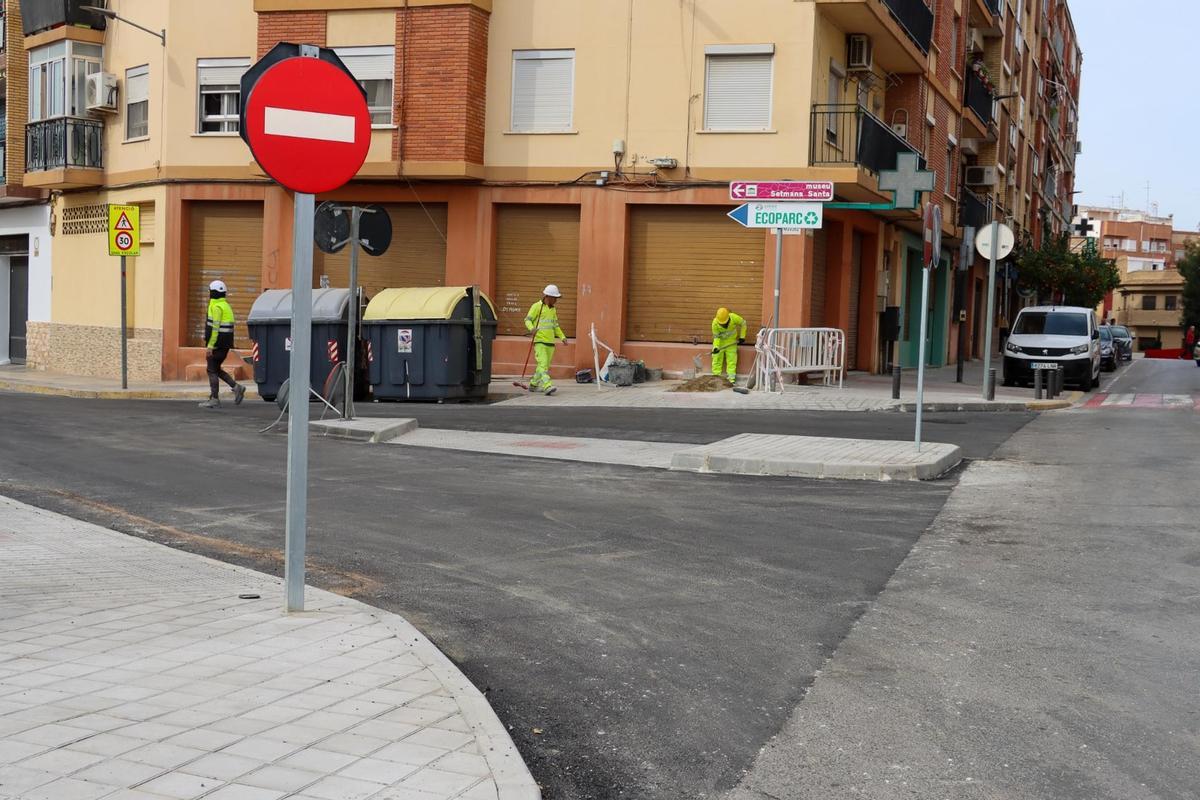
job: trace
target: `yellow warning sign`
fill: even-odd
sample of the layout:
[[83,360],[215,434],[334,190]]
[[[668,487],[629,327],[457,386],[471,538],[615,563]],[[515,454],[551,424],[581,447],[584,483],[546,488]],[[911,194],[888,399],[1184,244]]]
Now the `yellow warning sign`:
[[138,206],[132,205],[109,205],[108,243],[110,256],[140,256],[140,210]]

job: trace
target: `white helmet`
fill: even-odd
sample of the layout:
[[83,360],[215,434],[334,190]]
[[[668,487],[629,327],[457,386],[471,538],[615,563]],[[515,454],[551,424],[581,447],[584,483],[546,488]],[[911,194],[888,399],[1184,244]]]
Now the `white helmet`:
[[210,291],[215,291],[223,293],[227,293],[227,286],[223,281],[219,280],[213,280],[209,285]]
[[562,294],[557,285],[551,284],[545,287],[542,295],[555,298],[561,298]]

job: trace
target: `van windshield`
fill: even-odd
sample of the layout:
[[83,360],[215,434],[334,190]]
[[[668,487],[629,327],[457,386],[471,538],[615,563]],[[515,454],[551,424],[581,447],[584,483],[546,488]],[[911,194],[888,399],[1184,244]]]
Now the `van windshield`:
[[1024,312],[1019,316],[1012,334],[1017,335],[1039,335],[1088,336],[1087,318],[1085,314],[1064,312]]

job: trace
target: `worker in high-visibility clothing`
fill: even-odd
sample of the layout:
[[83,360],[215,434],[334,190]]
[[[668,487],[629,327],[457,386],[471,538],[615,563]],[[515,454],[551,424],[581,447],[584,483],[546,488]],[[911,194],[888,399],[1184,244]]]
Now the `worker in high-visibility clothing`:
[[723,307],[718,310],[712,322],[713,345],[712,354],[712,375],[721,376],[723,369],[730,383],[736,383],[738,354],[737,346],[746,343],[747,325],[745,318]]
[[235,406],[242,403],[246,390],[230,374],[223,370],[222,365],[234,343],[235,315],[226,298],[228,290],[226,284],[220,280],[210,282],[209,289],[210,296],[205,329],[206,357],[207,374],[210,387],[210,398],[199,405],[203,408],[214,409],[221,407],[218,395],[220,381],[224,381],[233,390]]
[[524,321],[526,329],[533,334],[532,348],[534,352],[536,368],[529,384],[529,391],[553,395],[556,391],[549,373],[557,341],[566,342],[566,336],[560,327],[555,306],[562,294],[557,285],[551,284],[545,287],[542,298],[531,306]]

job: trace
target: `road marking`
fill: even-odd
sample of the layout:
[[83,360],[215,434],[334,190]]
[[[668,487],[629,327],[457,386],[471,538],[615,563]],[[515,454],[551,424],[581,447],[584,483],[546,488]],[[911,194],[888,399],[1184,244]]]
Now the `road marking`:
[[1159,394],[1138,394],[1135,398],[1133,404],[1134,408],[1159,408],[1163,407],[1163,396]]
[[355,143],[355,118],[350,116],[281,108],[266,106],[265,110],[264,123],[264,133],[272,135],[336,142]]
[[1083,408],[1096,408],[1108,402],[1110,398],[1109,394],[1101,393],[1092,397],[1084,404]]
[[1131,394],[1111,394],[1103,402],[1103,406],[1107,407],[1112,406],[1131,406],[1134,402],[1135,395]]
[[1193,405],[1193,400],[1190,395],[1182,394],[1168,394],[1163,396],[1164,404],[1169,407],[1189,407]]

